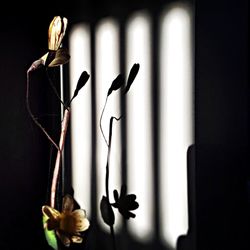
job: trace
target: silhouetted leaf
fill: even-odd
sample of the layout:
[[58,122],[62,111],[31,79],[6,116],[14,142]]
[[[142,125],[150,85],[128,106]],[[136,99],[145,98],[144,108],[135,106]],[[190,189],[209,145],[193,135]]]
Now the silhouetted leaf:
[[[54,59],[48,64],[48,67],[54,67],[65,64],[70,60],[70,56],[67,49],[65,48],[62,48],[58,49],[55,53]],[[51,52],[48,54],[48,58],[49,56]],[[47,64],[47,59],[46,62]]]
[[88,80],[90,76],[86,71],[83,71],[80,76],[78,80],[76,88],[74,92],[74,94],[70,101],[69,102],[69,106],[70,104],[74,98],[78,95],[78,93],[81,89],[86,83]]
[[116,202],[111,205],[116,208],[117,208],[120,213],[122,214],[125,219],[134,218],[135,216],[136,215],[129,210],[134,210],[138,208],[139,206],[138,202],[136,202],[136,195],[134,194],[125,194],[127,193],[127,189],[125,185],[122,185],[119,197],[117,190],[114,190],[113,192],[115,201]]
[[108,94],[107,93],[108,97],[112,92],[113,91],[118,90],[124,83],[124,76],[121,74],[119,74],[113,81],[110,88],[109,87]]
[[74,92],[73,98],[77,96],[79,91],[80,91],[83,86],[85,85],[88,80],[90,76],[86,71],[83,71],[79,78],[76,88]]
[[128,92],[131,86],[134,81],[134,80],[138,73],[140,66],[138,63],[135,63],[132,67],[129,74],[126,87],[125,90],[125,95]]
[[114,215],[114,213],[110,203],[109,204],[108,200],[106,196],[103,196],[100,204],[100,208],[102,217],[104,221],[107,225],[111,226],[113,225],[115,220]]

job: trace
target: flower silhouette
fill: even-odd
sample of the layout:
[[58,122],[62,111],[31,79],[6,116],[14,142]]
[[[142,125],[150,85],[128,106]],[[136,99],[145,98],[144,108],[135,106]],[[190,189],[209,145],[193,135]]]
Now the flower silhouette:
[[86,218],[86,214],[85,210],[81,209],[77,209],[73,211],[74,205],[74,200],[70,195],[66,195],[63,199],[62,210],[61,214],[58,210],[46,205],[45,204],[42,208],[43,215],[47,217],[47,220],[45,220],[44,227],[47,230],[55,230],[56,234],[65,246],[69,247],[71,242],[74,243],[81,243],[83,239],[81,233],[87,230],[90,224],[88,219]]
[[114,207],[119,209],[117,210],[122,214],[125,219],[134,218],[135,218],[136,215],[130,211],[137,209],[139,206],[138,202],[136,200],[136,195],[134,194],[125,194],[127,193],[127,189],[125,185],[122,185],[120,195],[120,197],[117,190],[115,190],[113,191],[115,202],[115,203],[110,204]]

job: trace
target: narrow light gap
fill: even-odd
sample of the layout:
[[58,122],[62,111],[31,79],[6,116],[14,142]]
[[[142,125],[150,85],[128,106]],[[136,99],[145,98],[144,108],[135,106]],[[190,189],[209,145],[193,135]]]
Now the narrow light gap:
[[152,181],[153,181],[151,144],[152,144],[151,96],[151,72],[150,63],[151,59],[150,46],[151,23],[148,14],[142,11],[134,14],[128,22],[126,33],[127,59],[126,66],[128,73],[134,63],[140,63],[140,70],[127,96],[127,113],[126,117],[127,125],[127,133],[128,137],[127,142],[128,164],[128,192],[136,194],[140,206],[139,206],[138,210],[135,210],[136,218],[128,222],[128,227],[130,232],[136,239],[144,242],[151,240],[153,233],[153,222]]
[[[74,191],[74,196],[76,200],[82,208],[86,209],[88,217],[91,217],[90,196],[91,194],[90,189],[91,185],[90,181],[91,159],[91,130],[92,132],[91,123],[91,77],[86,84],[81,90],[78,95],[73,101],[71,105],[71,138],[72,172],[72,184]],[[69,63],[70,77],[70,96],[73,95],[77,82],[82,72],[87,71],[91,76],[90,68],[90,34],[89,25],[82,23],[80,23],[72,27],[69,37],[69,51],[71,58]]]
[[193,132],[193,88],[191,38],[191,18],[189,8],[184,5],[177,5],[175,4],[162,13],[161,20],[160,35],[160,56],[160,84],[159,88],[160,98],[160,160],[161,204],[161,234],[163,241],[174,249],[176,248],[177,238],[181,235],[187,233],[188,227],[187,181],[187,150],[189,145],[193,143],[194,139]]
[[[160,232],[163,242],[175,249],[177,240],[180,235],[188,233],[187,180],[187,170],[186,161],[187,147],[194,143],[193,126],[193,64],[191,40],[192,36],[191,17],[191,11],[187,6],[175,4],[163,11],[160,17],[159,41],[160,55],[159,97],[160,105],[159,115],[160,129],[159,134],[160,148],[159,156],[160,164],[160,221]],[[133,14],[127,23],[126,29],[126,68],[127,74],[134,63],[140,63],[139,73],[127,96],[126,104],[128,175],[128,193],[135,193],[140,206],[138,210],[135,210],[136,218],[128,221],[128,230],[136,239],[144,242],[152,240],[153,232],[153,162],[151,149],[152,143],[151,85],[151,53],[150,49],[151,21],[150,16],[145,12],[141,11]],[[91,137],[92,129],[96,129],[97,184],[98,204],[105,192],[105,180],[107,153],[108,149],[99,126],[99,121],[109,87],[114,79],[119,73],[119,25],[113,18],[107,18],[100,21],[96,29],[96,94],[97,122],[96,127],[91,128],[91,78],[72,104],[71,124],[72,162],[72,182],[76,199],[82,207],[91,213],[90,200]],[[91,76],[90,67],[90,33],[88,25],[81,23],[73,27],[70,36],[70,90],[72,95],[81,72],[85,69]],[[112,203],[114,189],[120,189],[121,183],[121,134],[119,122],[114,122],[110,167],[110,195]],[[111,116],[120,116],[120,94],[117,90],[110,95],[102,120],[102,126],[106,139],[108,139],[109,127],[109,120]],[[98,219],[104,230],[109,231],[108,227],[104,224],[98,208]],[[120,215],[116,213],[116,231],[121,227]]]
[[[100,129],[100,119],[107,95],[108,89],[110,88],[112,81],[116,78],[119,73],[119,29],[118,23],[113,18],[108,18],[100,21],[97,26],[96,31],[96,98],[97,120],[96,128],[97,140],[97,191],[98,189],[97,199],[99,202],[104,194],[106,197],[105,184],[107,156],[108,149]],[[115,189],[120,190],[121,182],[121,139],[120,122],[114,121],[113,125],[112,142],[110,160],[109,192],[111,202],[114,202],[113,195],[113,190]],[[119,91],[114,91],[109,97],[102,119],[102,127],[106,140],[108,140],[109,134],[109,124],[111,116],[119,117],[121,115],[120,104],[120,95]],[[116,232],[120,229],[121,223],[120,217],[115,208],[115,228]],[[104,230],[109,231],[109,227],[103,223],[100,212],[98,208],[98,216],[100,223]]]

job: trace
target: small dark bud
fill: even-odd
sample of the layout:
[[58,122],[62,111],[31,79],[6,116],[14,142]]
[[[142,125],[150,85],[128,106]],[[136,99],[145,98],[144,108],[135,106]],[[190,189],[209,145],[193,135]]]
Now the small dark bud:
[[124,83],[124,76],[121,74],[119,74],[113,81],[110,88],[109,87],[108,94],[107,93],[108,97],[112,92],[113,91],[118,90]]
[[80,77],[79,78],[76,88],[74,92],[74,96],[75,98],[78,94],[78,93],[81,89],[86,83],[88,80],[90,76],[86,71],[83,71]]
[[129,74],[126,87],[125,90],[124,94],[125,93],[126,94],[129,90],[131,86],[134,81],[136,76],[137,76],[140,66],[138,63],[135,63],[132,67]]

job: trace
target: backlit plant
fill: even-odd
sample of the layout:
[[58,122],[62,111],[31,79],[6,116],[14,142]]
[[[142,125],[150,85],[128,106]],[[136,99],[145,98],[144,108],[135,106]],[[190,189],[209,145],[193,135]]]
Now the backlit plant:
[[[48,34],[48,52],[33,62],[27,71],[27,81],[26,102],[27,110],[34,123],[39,127],[46,136],[50,142],[57,150],[53,172],[53,176],[50,185],[50,202],[43,205],[41,209],[43,225],[46,239],[48,243],[53,249],[58,250],[60,246],[58,239],[65,247],[69,247],[73,244],[77,244],[82,243],[85,233],[90,227],[90,223],[85,210],[80,208],[77,202],[71,194],[63,194],[61,198],[58,192],[59,174],[61,169],[62,161],[62,157],[68,125],[70,118],[70,105],[79,92],[86,84],[90,76],[86,71],[82,72],[76,85],[76,88],[71,99],[63,103],[48,73],[48,68],[55,67],[67,63],[71,59],[67,49],[62,47],[62,42],[67,28],[68,22],[67,18],[59,16],[55,16],[49,25]],[[100,203],[100,209],[103,220],[110,228],[114,250],[116,249],[115,236],[113,226],[115,222],[115,217],[113,209],[117,209],[125,219],[135,218],[135,214],[131,212],[139,207],[135,194],[127,194],[127,188],[125,184],[122,185],[119,191],[113,189],[113,201],[112,203],[109,194],[109,165],[110,151],[112,140],[112,131],[113,121],[119,121],[123,116],[117,118],[113,116],[110,118],[109,135],[108,141],[105,137],[102,130],[102,118],[108,98],[113,92],[121,88],[124,95],[128,92],[139,70],[139,64],[134,64],[130,71],[126,82],[123,75],[119,74],[114,80],[108,90],[105,102],[100,119],[100,128],[108,148],[106,168],[105,185],[106,194],[102,196]],[[61,124],[60,138],[58,144],[52,137],[33,114],[29,102],[30,74],[40,68],[44,68],[50,84],[55,94],[63,106],[63,119]],[[60,205],[56,203],[56,198],[61,201]]]

